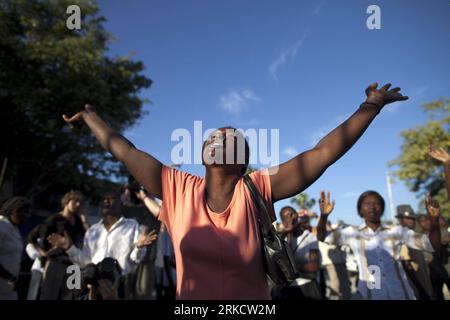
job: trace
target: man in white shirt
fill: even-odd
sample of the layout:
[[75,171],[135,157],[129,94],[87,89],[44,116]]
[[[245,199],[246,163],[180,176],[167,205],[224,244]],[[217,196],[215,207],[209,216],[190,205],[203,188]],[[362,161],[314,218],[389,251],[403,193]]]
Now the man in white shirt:
[[93,263],[97,264],[107,257],[113,258],[117,260],[122,270],[122,275],[126,275],[131,269],[134,263],[139,263],[145,254],[146,250],[146,246],[150,245],[156,238],[154,230],[148,234],[140,234],[138,224],[135,220],[122,217],[122,204],[120,197],[117,193],[108,193],[103,196],[100,205],[100,209],[102,217],[101,221],[91,226],[86,233],[84,239],[83,250],[79,249],[72,244],[70,239],[67,235],[63,236],[57,234],[53,234],[48,237],[50,243],[65,250],[73,262],[83,267],[89,263]]
[[[350,246],[357,261],[359,273],[358,291],[363,299],[400,300],[407,300],[416,298],[409,284],[400,260],[400,249],[403,244],[416,249],[427,251],[440,250],[438,221],[439,215],[439,206],[427,196],[427,209],[433,226],[430,235],[430,239],[417,234],[413,231],[399,226],[388,226],[380,221],[385,207],[384,199],[376,191],[367,191],[360,196],[357,207],[359,215],[364,219],[364,223],[358,227],[353,226],[336,230],[327,237],[326,242],[339,246],[346,245]],[[328,216],[334,208],[334,203],[330,203],[329,194],[326,198],[322,192],[320,201],[321,215],[317,229],[317,234],[319,241],[324,241],[326,233],[325,227]]]
[[301,273],[300,277],[299,277],[288,286],[293,287],[298,287],[301,291],[302,296],[298,299],[323,299],[318,284],[318,278],[320,266],[320,253],[317,239],[315,235],[310,232],[309,227],[309,216],[303,216],[299,218],[298,227],[292,233],[292,237],[289,242],[293,251],[293,255],[298,269]]
[[289,286],[281,288],[276,288],[273,294],[275,299],[288,300],[315,299],[321,299],[322,297],[316,280],[320,266],[320,256],[317,239],[310,231],[310,226],[309,217],[305,214],[297,213],[294,208],[288,206],[281,208],[280,215],[283,224],[282,231],[286,236],[285,240],[289,243],[298,269],[301,274],[297,279],[289,284]]

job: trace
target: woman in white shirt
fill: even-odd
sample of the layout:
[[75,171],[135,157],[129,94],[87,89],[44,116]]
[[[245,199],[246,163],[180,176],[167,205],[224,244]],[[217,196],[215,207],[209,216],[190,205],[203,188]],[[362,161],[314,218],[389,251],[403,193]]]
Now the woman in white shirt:
[[[326,242],[339,246],[348,245],[352,250],[357,261],[359,273],[358,292],[363,299],[389,300],[410,300],[415,298],[400,261],[400,249],[402,245],[421,250],[431,252],[440,250],[439,219],[440,212],[438,204],[427,196],[426,205],[432,226],[429,239],[425,236],[417,234],[413,231],[399,226],[389,226],[381,222],[381,218],[384,212],[385,204],[384,200],[380,194],[374,191],[367,191],[360,195],[357,204],[358,213],[365,222],[359,226],[352,226],[334,231],[326,238]],[[317,228],[317,236],[320,241],[324,241],[326,234],[326,222],[335,205],[330,202],[329,192],[327,198],[322,191],[320,202],[321,214]]]

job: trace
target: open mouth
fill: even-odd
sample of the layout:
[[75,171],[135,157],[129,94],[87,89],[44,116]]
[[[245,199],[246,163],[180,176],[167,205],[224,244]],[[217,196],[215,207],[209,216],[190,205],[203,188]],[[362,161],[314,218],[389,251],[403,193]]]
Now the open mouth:
[[211,148],[223,148],[223,143],[221,142],[215,142],[213,143],[212,143],[208,146]]
[[215,142],[208,145],[208,153],[210,157],[215,157],[216,153],[216,150],[223,150],[223,146],[224,147],[222,142]]

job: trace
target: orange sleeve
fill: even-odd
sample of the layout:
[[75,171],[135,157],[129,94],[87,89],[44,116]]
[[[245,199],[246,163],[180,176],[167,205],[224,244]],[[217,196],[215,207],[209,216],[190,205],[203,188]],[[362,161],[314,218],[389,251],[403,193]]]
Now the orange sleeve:
[[270,177],[268,169],[263,169],[261,170],[255,171],[250,174],[250,177],[256,186],[264,200],[271,216],[273,222],[276,220],[275,212],[273,207],[272,194],[270,179]]
[[161,175],[162,197],[162,203],[160,213],[158,219],[165,224],[169,231],[171,232],[173,224],[174,219],[177,211],[177,203],[179,206],[179,202],[178,198],[183,194],[183,187],[187,178],[188,174],[170,167],[163,165]]

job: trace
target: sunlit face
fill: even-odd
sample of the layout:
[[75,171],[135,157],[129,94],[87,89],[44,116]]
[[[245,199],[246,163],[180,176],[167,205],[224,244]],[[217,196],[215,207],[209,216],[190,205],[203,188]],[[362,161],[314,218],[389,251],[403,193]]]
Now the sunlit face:
[[378,223],[381,221],[381,217],[383,213],[383,208],[382,204],[380,200],[377,196],[373,195],[370,195],[365,197],[361,203],[361,206],[360,213],[365,221],[367,222]]
[[293,227],[291,226],[295,226],[298,224],[297,213],[293,210],[288,209],[287,211],[283,212],[282,218],[282,222],[284,226],[284,227],[289,228]]
[[67,205],[69,212],[74,214],[78,212],[80,212],[79,211],[83,204],[83,200],[82,199],[78,199],[74,198],[76,199],[71,199],[67,204]]
[[204,165],[234,165],[242,167],[246,167],[245,139],[241,132],[232,128],[219,128],[210,134],[204,143],[202,153]]
[[113,216],[120,216],[122,207],[122,203],[118,195],[113,193],[108,193],[103,196],[101,200],[100,205],[101,214],[103,217],[108,215]]

